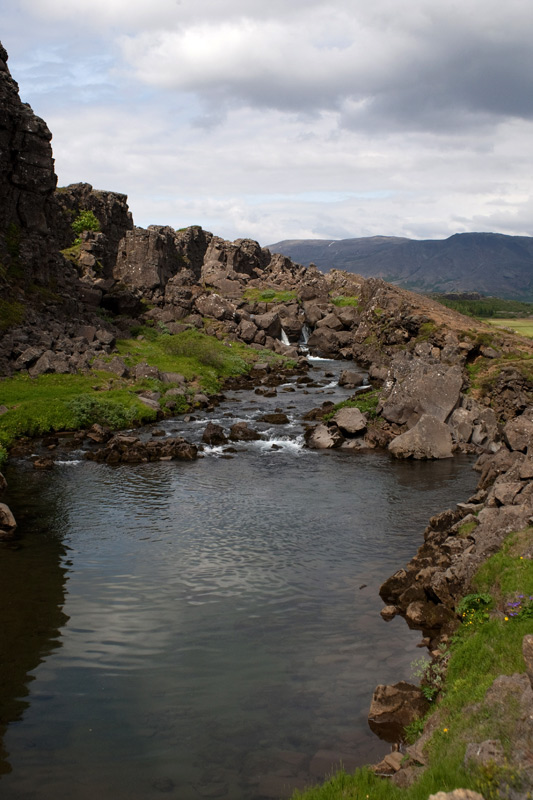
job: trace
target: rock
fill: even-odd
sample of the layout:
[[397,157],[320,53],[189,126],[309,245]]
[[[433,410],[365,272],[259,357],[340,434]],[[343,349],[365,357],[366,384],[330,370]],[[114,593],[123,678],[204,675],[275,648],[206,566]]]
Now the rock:
[[125,363],[123,359],[118,356],[114,356],[109,362],[104,362],[98,359],[98,369],[102,369],[110,372],[116,375],[121,378],[129,376],[129,370]]
[[186,382],[184,376],[179,373],[173,372],[163,372],[159,374],[159,378],[163,384],[183,384]]
[[253,320],[256,326],[264,332],[266,336],[269,336],[275,339],[279,339],[281,336],[281,321],[279,315],[275,312],[267,312],[267,313],[256,315]]
[[316,323],[316,328],[326,327],[332,330],[338,331],[343,330],[344,326],[343,324],[336,314],[330,313],[321,319]]
[[107,441],[111,438],[112,434],[110,429],[103,426],[95,422],[91,427],[87,434],[87,438],[91,440],[96,443],[103,443]]
[[340,346],[339,334],[331,329],[324,326],[313,331],[308,340],[307,344],[310,351],[322,357],[333,358],[338,354]]
[[480,743],[468,743],[466,748],[464,760],[465,767],[471,767],[475,765],[476,767],[485,766],[491,764],[503,766],[505,762],[505,755],[503,747],[499,740],[487,740]]
[[344,438],[337,427],[323,424],[319,425],[305,433],[305,439],[308,447],[314,449],[329,449],[339,447],[343,444]]
[[33,364],[40,358],[43,353],[43,349],[38,347],[29,347],[18,357],[14,365],[16,370],[25,369],[29,368]]
[[160,411],[161,407],[159,401],[142,395],[138,395],[138,399],[146,406],[156,411]]
[[7,487],[7,482],[3,474],[1,472],[0,474],[0,491],[2,491],[6,489]]
[[275,425],[282,425],[289,424],[290,420],[286,414],[277,412],[279,413],[268,413],[263,415],[260,419],[260,421],[270,424]]
[[404,731],[406,726],[426,713],[429,707],[429,703],[424,697],[420,688],[403,681],[393,685],[378,685],[374,691],[368,718],[369,726],[374,733],[386,741],[396,743],[404,740]]
[[358,387],[364,385],[366,379],[364,373],[353,370],[343,370],[339,378],[339,386],[347,386]]
[[365,415],[357,408],[344,407],[338,410],[332,419],[341,431],[343,435],[354,435],[363,432],[367,426],[367,420]]
[[225,434],[222,426],[209,421],[202,435],[202,441],[209,445],[215,446],[225,444],[229,441]]
[[526,666],[526,671],[530,681],[532,688],[533,686],[533,634],[528,634],[524,636],[522,646],[522,651],[524,659]]
[[145,362],[143,362],[136,365],[134,369],[135,380],[154,379],[158,380],[160,375],[158,368],[154,366],[152,366]]
[[449,428],[435,417],[425,413],[419,420],[414,427],[399,436],[389,444],[388,449],[396,458],[430,459],[440,459],[452,457],[452,438]]
[[0,538],[11,538],[15,533],[17,526],[16,521],[11,511],[7,505],[3,503],[0,503]]
[[522,415],[506,423],[503,431],[505,442],[512,451],[526,452],[533,443],[533,421]]
[[229,438],[233,441],[254,441],[262,438],[260,434],[253,429],[249,428],[247,422],[239,422],[231,426]]
[[414,358],[407,353],[401,353],[393,359],[390,372],[393,383],[392,389],[383,404],[382,415],[390,422],[405,424],[410,428],[426,413],[441,422],[445,421],[458,403],[463,380],[461,368],[457,365],[448,367],[439,363],[435,364]]
[[246,343],[253,343],[258,332],[258,328],[251,320],[247,320],[243,319],[239,324],[238,330],[237,332],[239,337]]
[[234,304],[217,294],[214,293],[197,299],[195,304],[198,312],[204,317],[211,317],[218,320],[232,320],[235,314],[236,308]]
[[141,442],[138,437],[120,434],[116,435],[102,447],[94,451],[87,452],[85,457],[88,459],[113,465],[121,463],[128,463],[132,464],[174,459],[183,460],[192,460],[197,458],[197,447],[180,437],[167,437],[161,440],[151,440],[147,442]]
[[43,457],[37,458],[33,461],[33,467],[36,469],[47,470],[52,469],[54,465],[54,460],[50,457]]
[[390,621],[399,613],[399,609],[393,605],[384,606],[380,612],[381,617],[386,621]]
[[103,345],[113,346],[115,343],[115,337],[110,331],[103,329],[98,329],[95,334],[95,339]]

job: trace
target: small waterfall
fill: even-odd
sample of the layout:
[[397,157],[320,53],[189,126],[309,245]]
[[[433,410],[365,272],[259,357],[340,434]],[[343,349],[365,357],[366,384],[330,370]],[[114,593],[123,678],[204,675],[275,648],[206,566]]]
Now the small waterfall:
[[306,345],[308,341],[311,331],[309,327],[305,322],[302,328],[300,343]]
[[281,330],[281,341],[284,345],[289,346],[290,346],[290,342],[288,337],[284,329],[282,327]]

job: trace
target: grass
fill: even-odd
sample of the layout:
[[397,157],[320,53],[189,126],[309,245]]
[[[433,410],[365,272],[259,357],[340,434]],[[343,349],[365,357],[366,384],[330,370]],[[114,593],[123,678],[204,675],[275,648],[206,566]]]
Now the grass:
[[362,413],[366,414],[369,419],[373,419],[377,417],[376,407],[379,401],[379,390],[372,391],[363,393],[358,397],[348,399],[337,404],[333,407],[332,411],[325,415],[323,419],[327,422],[334,416],[336,412],[342,408],[358,408]]
[[[117,350],[129,366],[145,361],[150,364],[155,365],[162,371],[178,372],[188,380],[194,382],[204,391],[211,393],[219,391],[224,378],[244,374],[250,370],[258,357],[258,351],[236,342],[226,344],[195,329],[191,329],[175,335],[159,332],[153,328],[142,328],[143,340],[131,339],[117,341]],[[269,354],[270,358],[280,359],[273,354]]]
[[[463,762],[467,742],[500,739],[507,759],[511,758],[516,728],[521,712],[518,702],[507,702],[504,713],[499,703],[490,705],[484,702],[486,693],[496,677],[526,671],[521,649],[523,636],[532,630],[533,607],[511,618],[509,603],[520,594],[533,596],[533,561],[530,555],[532,551],[533,526],[508,536],[501,550],[489,559],[477,572],[474,581],[478,594],[465,598],[458,608],[474,609],[474,613],[467,613],[451,642],[448,668],[440,701],[436,703],[436,713],[430,721],[435,730],[426,749],[429,765],[416,783],[408,789],[399,789],[385,780],[376,777],[367,769],[359,769],[351,776],[342,771],[325,784],[294,795],[294,800],[367,800],[427,800],[428,794],[460,787],[479,791],[485,798],[505,797],[508,786],[519,786],[523,778],[519,769],[508,761],[504,766],[465,770]],[[422,721],[412,728],[415,733],[421,731]],[[476,598],[480,598],[480,612],[476,611]],[[496,609],[491,613],[487,612],[491,605]]]
[[0,462],[6,458],[7,449],[20,437],[33,437],[47,433],[81,428],[97,422],[108,424],[112,428],[126,427],[135,423],[144,423],[156,418],[155,412],[141,403],[131,389],[125,385],[114,386],[118,381],[107,373],[93,373],[89,375],[69,375],[47,374],[32,379],[26,374],[0,380],[0,395],[8,411],[0,417]]
[[296,299],[297,295],[296,291],[286,290],[262,289],[251,287],[244,292],[243,298],[249,302],[282,303],[289,303]]
[[339,295],[331,298],[331,303],[337,307],[359,307],[359,299],[357,296],[345,295]]
[[[154,420],[157,412],[143,405],[135,393],[143,389],[150,389],[164,393],[170,386],[154,379],[134,382],[119,378],[107,372],[93,372],[87,375],[43,375],[32,379],[26,374],[0,380],[0,396],[8,411],[0,417],[0,464],[7,456],[7,450],[19,437],[33,437],[50,432],[83,428],[98,422],[117,429]],[[189,383],[188,392],[190,397],[198,390],[213,394],[219,391],[225,378],[247,373],[259,358],[292,366],[292,362],[272,353],[262,353],[239,343],[226,344],[195,329],[176,335],[161,333],[154,328],[147,327],[139,330],[144,338],[121,340],[116,347],[130,368],[141,362],[146,362],[162,371],[174,372],[183,375]],[[171,397],[176,405],[175,413],[184,412],[189,406],[189,397]]]
[[526,337],[533,338],[533,318],[494,318],[485,320],[490,324],[495,326],[495,327],[507,329]]

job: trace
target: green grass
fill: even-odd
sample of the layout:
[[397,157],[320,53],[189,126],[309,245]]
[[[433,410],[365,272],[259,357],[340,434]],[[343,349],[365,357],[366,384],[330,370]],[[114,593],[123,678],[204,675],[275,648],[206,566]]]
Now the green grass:
[[325,784],[293,796],[305,800],[367,800],[426,800],[429,794],[461,787],[476,790],[488,799],[508,795],[499,793],[499,784],[518,786],[521,781],[520,771],[509,765],[498,768],[491,767],[479,770],[465,770],[463,763],[466,743],[500,738],[507,758],[511,757],[516,725],[521,713],[518,703],[509,702],[503,714],[501,707],[484,703],[484,696],[496,677],[526,671],[521,649],[523,636],[532,631],[532,619],[528,615],[510,617],[508,603],[519,594],[533,595],[533,561],[530,557],[533,527],[508,536],[502,549],[481,566],[474,580],[475,586],[481,594],[471,596],[472,603],[466,598],[466,607],[470,608],[476,597],[482,598],[484,608],[489,609],[491,604],[496,608],[496,612],[467,614],[451,641],[449,663],[441,699],[436,704],[435,729],[425,752],[429,762],[426,770],[412,787],[402,790],[374,776],[366,769],[359,769],[352,775],[341,772]]
[[500,328],[508,329],[516,333],[533,339],[533,318],[527,318],[523,319],[519,318],[493,318],[485,320],[490,324]]
[[[216,393],[225,378],[247,373],[259,357],[259,351],[236,342],[226,344],[195,329],[191,329],[175,335],[160,332],[152,328],[145,328],[139,331],[145,336],[142,340],[130,339],[117,342],[117,349],[129,366],[145,361],[150,364],[155,365],[162,371],[178,372],[188,380],[196,382],[201,389],[210,393]],[[282,358],[271,353],[261,353],[261,360],[267,359],[272,361],[283,362]]]
[[355,296],[343,295],[339,295],[331,298],[331,303],[337,307],[359,307],[359,298]]
[[255,288],[251,287],[246,290],[243,295],[244,299],[250,302],[281,303],[289,303],[296,299],[297,295],[296,291],[285,290],[263,289]]
[[342,408],[358,408],[362,413],[366,414],[369,419],[373,419],[377,417],[376,407],[377,407],[379,400],[379,390],[374,390],[372,391],[363,393],[357,397],[348,399],[337,404],[333,407],[332,411],[325,415],[323,419],[327,422],[334,416],[336,412]]
[[32,379],[26,374],[0,380],[0,396],[8,411],[0,417],[0,461],[5,457],[6,451],[19,437],[33,437],[50,432],[78,429],[97,422],[108,424],[112,429],[155,420],[155,412],[141,403],[132,390],[125,385],[116,388],[112,388],[113,377],[107,373],[93,373],[89,375],[43,375]]

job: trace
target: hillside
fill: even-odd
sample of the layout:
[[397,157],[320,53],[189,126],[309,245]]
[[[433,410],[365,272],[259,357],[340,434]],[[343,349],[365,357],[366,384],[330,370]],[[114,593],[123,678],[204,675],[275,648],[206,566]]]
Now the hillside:
[[505,298],[527,300],[533,299],[533,238],[490,233],[464,233],[454,235],[444,240],[428,240],[420,241],[394,237],[379,236],[338,240],[284,240],[268,246],[270,250],[287,256],[299,263],[306,265],[313,263],[321,270],[326,272],[332,268],[344,270],[367,277],[380,277],[399,286],[421,292],[463,292],[472,291]]

